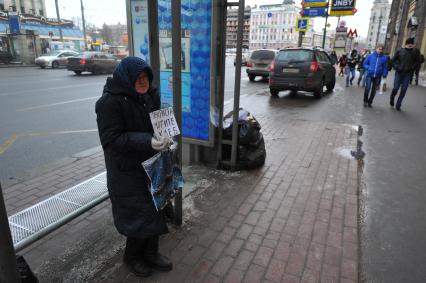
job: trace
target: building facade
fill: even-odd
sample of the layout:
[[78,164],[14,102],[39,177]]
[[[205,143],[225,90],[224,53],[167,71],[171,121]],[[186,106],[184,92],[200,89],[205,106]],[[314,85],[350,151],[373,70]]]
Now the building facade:
[[385,44],[386,35],[389,19],[390,9],[390,5],[388,0],[375,0],[372,7],[371,12],[369,25],[369,29],[367,39],[367,47],[371,49],[371,48],[375,48],[378,44]]
[[45,1],[43,0],[0,0],[0,11],[11,11],[18,12],[22,14],[28,14],[41,16],[45,16],[46,14],[46,10]]
[[[232,8],[227,9],[227,27],[226,44],[226,48],[231,49],[236,48],[237,44],[238,17],[238,9]],[[250,7],[246,7],[244,13],[244,20],[243,43],[243,48],[249,48],[250,21],[251,9]]]
[[[9,53],[13,58],[13,62],[20,63],[33,64],[35,58],[49,50],[56,49],[70,48],[81,51],[84,47],[84,40],[82,31],[74,26],[73,22],[68,20],[45,17],[45,5],[44,0],[0,0],[0,51]],[[59,42],[61,30],[63,37],[63,42]]]
[[[315,31],[311,29],[304,34],[302,42],[302,46],[305,47],[322,47],[323,37],[323,32]],[[327,30],[324,47],[325,50],[329,50],[333,49],[335,35],[335,31],[333,30]]]
[[277,49],[294,46],[297,46],[298,34],[295,28],[296,21],[300,9],[296,8],[294,0],[285,0],[282,4],[266,5],[261,5],[258,7],[252,8],[250,22],[250,49],[268,48],[269,49]]
[[[386,36],[385,47],[386,51],[393,55],[397,49],[404,46],[404,43],[407,38],[415,38],[416,47],[419,48],[422,54],[426,54],[426,0],[393,0],[392,2],[387,33]],[[425,64],[423,64],[422,69],[424,72],[426,69]]]

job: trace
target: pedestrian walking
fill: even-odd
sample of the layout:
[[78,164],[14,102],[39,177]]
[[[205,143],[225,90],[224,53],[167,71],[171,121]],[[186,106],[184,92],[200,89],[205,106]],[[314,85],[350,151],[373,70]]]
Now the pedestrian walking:
[[396,110],[400,111],[402,103],[408,88],[411,77],[417,66],[418,62],[420,62],[420,53],[418,49],[414,48],[414,38],[408,38],[405,43],[405,47],[398,49],[392,59],[392,65],[395,70],[395,75],[393,89],[390,98],[390,104],[393,108],[395,98],[400,88],[400,93],[397,101],[395,107]]
[[363,66],[365,70],[367,78],[366,84],[364,92],[364,107],[371,107],[377,90],[377,86],[380,85],[380,81],[382,77],[386,79],[388,73],[387,64],[387,58],[383,54],[383,45],[378,45],[375,51],[367,57],[364,61]]
[[363,64],[365,60],[368,56],[371,53],[369,52],[371,51],[367,50],[361,55],[360,56],[358,62],[358,66],[359,76],[357,84],[359,87],[361,82],[362,82],[362,87],[366,88],[365,87],[366,83],[366,79],[367,75],[365,74],[365,70]]
[[330,54],[330,58],[331,60],[333,65],[337,64],[338,61],[336,52],[334,50],[333,51],[332,50]]
[[346,54],[343,54],[339,59],[339,65],[340,69],[339,76],[343,77],[344,76],[344,72],[347,64],[347,58]]
[[425,58],[423,54],[420,54],[420,59],[418,63],[416,64],[416,68],[412,76],[411,77],[410,84],[412,84],[413,79],[415,76],[415,84],[418,85],[420,69],[421,69],[421,65],[425,62]]
[[347,68],[346,87],[353,84],[353,80],[355,77],[355,69],[358,62],[357,50],[353,49],[347,58]]
[[150,120],[149,113],[160,108],[160,98],[157,90],[153,83],[153,73],[151,67],[138,57],[127,57],[121,61],[115,70],[112,77],[107,79],[102,96],[96,103],[97,122],[100,139],[104,152],[107,175],[107,185],[112,206],[113,219],[118,232],[127,237],[123,261],[136,276],[145,277],[151,275],[151,269],[169,271],[173,268],[171,261],[159,253],[159,235],[167,233],[168,229],[163,213],[156,210],[149,189],[149,181],[141,163],[154,155],[159,151],[168,149],[171,144],[171,139],[153,137],[153,128]]

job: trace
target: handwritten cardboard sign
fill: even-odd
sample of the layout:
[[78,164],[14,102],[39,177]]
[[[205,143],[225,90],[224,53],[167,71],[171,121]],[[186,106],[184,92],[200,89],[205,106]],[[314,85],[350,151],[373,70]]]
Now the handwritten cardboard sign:
[[150,113],[151,122],[153,126],[154,132],[157,136],[162,137],[167,137],[171,138],[180,134],[180,130],[179,129],[174,115],[173,108],[169,107],[155,111]]

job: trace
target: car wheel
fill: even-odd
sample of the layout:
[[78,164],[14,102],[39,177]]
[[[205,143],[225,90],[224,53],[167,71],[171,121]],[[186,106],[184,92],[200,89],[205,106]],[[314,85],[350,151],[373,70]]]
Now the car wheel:
[[270,89],[271,96],[274,97],[278,97],[279,91],[279,90],[274,89]]
[[81,75],[82,71],[75,71],[73,72],[77,75]]
[[59,63],[57,61],[53,61],[55,62],[52,62],[52,69],[58,68],[59,67]]
[[326,87],[328,92],[329,90],[330,92],[333,91],[333,90],[335,86],[336,80],[334,77],[327,85]]
[[256,76],[254,75],[248,75],[249,77],[249,79],[252,83],[254,81]]
[[324,78],[321,82],[321,84],[314,92],[314,97],[319,99],[320,98],[323,96],[324,92]]

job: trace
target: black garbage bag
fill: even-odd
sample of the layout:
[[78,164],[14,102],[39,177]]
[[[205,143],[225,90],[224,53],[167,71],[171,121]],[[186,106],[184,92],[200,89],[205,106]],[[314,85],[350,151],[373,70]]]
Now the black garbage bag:
[[[238,141],[237,166],[237,170],[246,169],[254,169],[263,165],[266,158],[266,152],[265,145],[262,133],[260,131],[261,127],[255,117],[241,107],[240,107],[238,121]],[[224,122],[223,139],[232,139],[232,117],[233,111],[224,116]],[[222,160],[230,160],[231,156],[232,148],[230,145],[223,145],[222,152]],[[223,169],[229,169],[229,165],[222,164]]]
[[26,261],[23,256],[19,255],[16,256],[17,263],[17,267],[18,271],[21,281],[21,283],[39,283],[39,281],[31,269]]
[[[244,144],[246,145],[260,140],[260,132],[261,126],[252,114],[240,107],[238,121],[238,126],[239,144]],[[232,139],[233,110],[224,116],[224,123],[223,138],[228,139]]]
[[265,162],[266,156],[266,152],[265,145],[263,137],[259,140],[259,144],[255,147],[253,147],[241,145],[238,147],[238,167],[241,169],[254,169],[262,166]]

